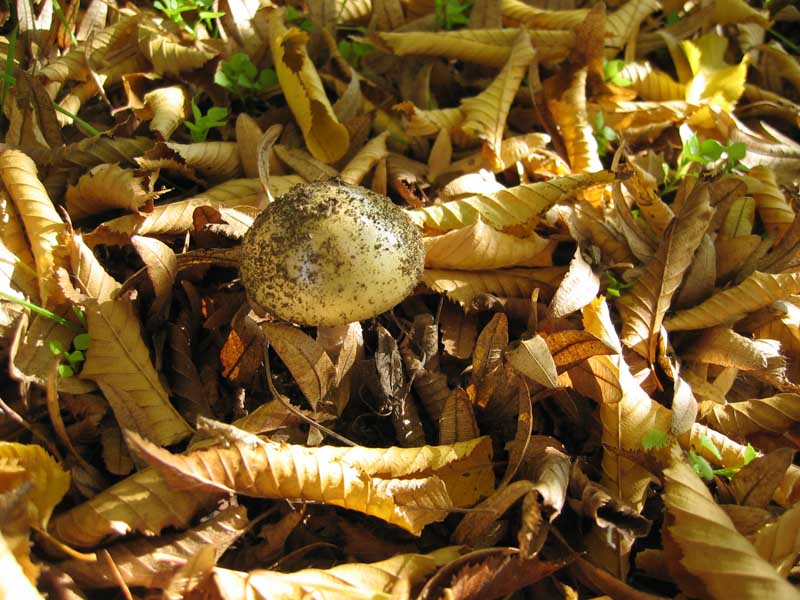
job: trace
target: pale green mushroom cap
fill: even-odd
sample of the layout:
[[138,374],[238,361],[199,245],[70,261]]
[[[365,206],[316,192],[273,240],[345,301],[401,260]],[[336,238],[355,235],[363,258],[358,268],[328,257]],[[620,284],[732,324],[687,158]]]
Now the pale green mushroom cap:
[[421,279],[424,263],[424,249],[421,233],[401,209],[385,197],[363,187],[348,185],[338,179],[296,186],[267,207],[256,219],[243,240],[240,270],[243,284],[252,304],[283,319],[306,325],[337,325],[370,318],[388,310],[408,296]]

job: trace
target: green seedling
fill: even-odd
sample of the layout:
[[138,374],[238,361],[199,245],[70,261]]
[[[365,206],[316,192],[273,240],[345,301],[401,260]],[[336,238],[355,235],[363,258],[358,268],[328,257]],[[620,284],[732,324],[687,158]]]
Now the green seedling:
[[292,6],[288,6],[285,15],[285,20],[290,23],[305,31],[311,31],[314,26],[312,22],[306,18],[305,14],[302,13]]
[[622,291],[632,287],[635,283],[631,282],[627,283],[616,278],[610,271],[606,271],[606,276],[609,282],[606,289],[606,294],[611,297],[618,298],[621,296]]
[[593,134],[598,146],[598,154],[602,156],[606,155],[610,148],[610,144],[616,140],[617,138],[615,131],[605,124],[603,112],[599,112],[595,114],[593,125]]
[[614,60],[604,60],[603,70],[604,74],[604,80],[609,83],[622,87],[632,86],[632,81],[625,77],[622,73],[626,63],[622,60],[616,59]]
[[242,99],[246,96],[265,90],[278,84],[277,75],[273,69],[264,69],[260,71],[252,62],[248,55],[240,52],[233,55],[228,59],[220,61],[220,67],[215,74],[214,82]]
[[62,361],[58,368],[58,372],[61,377],[69,377],[80,371],[82,364],[85,359],[85,351],[89,348],[90,336],[86,332],[88,325],[85,314],[79,307],[73,305],[72,310],[80,323],[81,328],[64,318],[36,304],[22,298],[16,297],[0,291],[0,298],[4,299],[24,307],[39,315],[49,319],[75,332],[69,352],[62,345],[58,340],[49,340],[50,351],[56,356],[60,357]]
[[450,30],[467,24],[469,19],[468,14],[473,4],[460,0],[435,0],[435,10],[436,28]]
[[661,163],[664,174],[664,193],[673,191],[678,187],[679,183],[688,173],[693,163],[698,163],[702,165],[709,165],[715,163],[725,156],[724,172],[729,173],[736,171],[745,172],[749,170],[741,161],[746,157],[746,145],[741,142],[736,142],[729,145],[724,145],[713,139],[700,141],[697,135],[686,125],[682,125],[679,130],[682,142],[682,149],[678,158],[676,171],[673,176],[667,163]]
[[[714,475],[722,476],[730,478],[740,471],[742,467],[748,465],[756,456],[755,450],[749,443],[744,454],[743,466],[737,467],[730,467],[718,469],[713,469],[709,462],[702,456],[697,453],[694,449],[690,449],[688,455],[690,464],[698,475],[702,478],[708,481],[713,480]],[[709,438],[705,435],[700,435],[699,439],[700,445],[711,453],[718,461],[722,461],[722,456],[717,448]]]
[[669,440],[668,436],[662,432],[654,429],[655,430],[649,430],[642,438],[642,447],[646,450],[659,449],[665,447]]
[[63,378],[71,377],[80,371],[85,360],[85,352],[89,349],[90,337],[88,333],[80,333],[73,338],[70,350],[66,350],[58,340],[50,340],[49,347],[52,354],[61,359],[58,369],[59,376]]
[[184,121],[185,126],[190,130],[191,138],[194,143],[198,143],[206,141],[208,133],[211,129],[224,126],[229,112],[228,108],[212,106],[204,115],[193,99],[191,107],[194,122]]
[[[225,15],[225,12],[213,11],[213,0],[155,0],[153,6],[161,12],[177,25],[193,36],[196,36],[196,30],[198,23],[202,23],[209,32],[215,32],[215,26],[214,20]],[[184,13],[191,13],[197,17],[190,23],[184,19]]]
[[341,40],[338,45],[338,50],[342,57],[355,67],[359,66],[361,59],[369,54],[374,50],[372,44],[357,41]]

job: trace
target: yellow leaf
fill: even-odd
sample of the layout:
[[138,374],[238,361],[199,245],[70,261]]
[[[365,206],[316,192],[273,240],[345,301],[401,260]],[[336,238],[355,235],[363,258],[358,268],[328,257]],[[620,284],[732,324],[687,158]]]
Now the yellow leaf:
[[424,31],[402,32],[380,32],[375,35],[397,56],[418,55],[444,56],[450,58],[492,67],[501,67],[507,60],[511,51],[510,49],[519,34],[519,30],[509,29],[464,29],[453,31],[444,31],[430,32]]
[[33,485],[27,499],[27,516],[29,524],[45,529],[54,508],[63,497],[70,485],[70,475],[40,446],[1,441],[0,446],[0,494],[12,491],[22,483],[28,481]]
[[389,153],[386,142],[390,132],[385,131],[370,140],[348,163],[340,172],[340,177],[346,182],[353,185],[360,184],[371,168],[379,161],[387,157]]
[[562,177],[543,182],[520,185],[489,194],[481,194],[428,207],[407,211],[408,215],[418,226],[433,230],[447,231],[475,223],[479,217],[496,229],[506,230],[518,227],[525,230],[536,223],[540,215],[555,204],[565,200],[579,191],[592,186],[611,182],[614,178],[613,174],[606,171],[597,173]]
[[393,106],[394,110],[401,111],[405,117],[404,126],[406,134],[410,136],[436,135],[440,129],[451,130],[458,126],[464,119],[463,110],[459,107],[440,109],[425,110],[417,108],[412,102],[406,101]]
[[732,521],[714,500],[705,484],[684,460],[677,449],[673,447],[667,468],[663,472],[664,493],[663,498],[666,510],[663,539],[669,570],[685,592],[695,597],[727,598],[733,595],[741,599],[786,598],[798,598],[798,591],[774,570],[771,565],[759,556],[752,544],[737,531]]
[[407,585],[419,585],[439,568],[458,558],[462,553],[461,548],[452,546],[439,549],[429,554],[399,554],[383,561],[369,564],[342,564],[327,570],[317,569],[307,569],[292,573],[262,570],[256,570],[246,573],[215,567],[208,581],[200,588],[223,600],[238,600],[245,598],[256,600],[295,600],[299,598],[319,597],[328,600],[393,600],[399,597],[396,592],[406,580]]
[[797,560],[800,550],[800,542],[797,535],[800,530],[800,505],[795,505],[777,518],[774,522],[768,523],[753,536],[752,542],[759,555],[773,565],[781,577],[788,577]]
[[125,535],[131,532],[140,532],[146,535],[157,535],[167,526],[186,528],[197,513],[216,504],[218,495],[176,490],[163,479],[155,469],[147,468],[126,478],[66,512],[60,514],[51,522],[50,531],[65,543],[80,547],[94,547],[107,540]]
[[593,128],[589,122],[586,106],[586,90],[587,68],[582,68],[575,73],[569,87],[557,98],[548,98],[548,106],[557,125],[567,151],[569,162],[573,173],[591,173],[604,170],[599,157],[597,140],[594,135]]
[[80,377],[95,381],[109,401],[121,427],[131,429],[161,444],[168,445],[178,442],[190,434],[191,430],[170,402],[167,394],[150,359],[149,351],[141,337],[139,320],[128,298],[122,297],[113,300],[89,302],[85,307],[91,341]]
[[59,266],[53,251],[59,244],[58,237],[65,227],[37,174],[37,168],[32,159],[19,150],[5,150],[0,155],[0,178],[21,217],[35,262],[39,283],[41,303],[45,308],[51,307],[58,303],[60,296],[54,277],[54,267]]
[[546,342],[543,337],[538,335],[533,338],[521,341],[518,347],[505,351],[506,360],[515,370],[539,384],[549,388],[555,388],[558,384],[558,379],[555,362]]
[[180,144],[168,141],[164,145],[178,154],[186,163],[190,167],[194,168],[202,176],[215,181],[225,181],[242,176],[242,169],[238,150],[235,142],[217,142],[213,141],[189,144]]
[[664,320],[664,326],[670,331],[707,328],[740,318],[748,313],[767,306],[773,302],[800,292],[800,273],[795,272],[774,274],[755,272],[740,284],[714,294],[711,298],[692,308],[678,312]]
[[92,169],[78,180],[77,184],[68,186],[66,194],[67,209],[72,219],[77,220],[111,209],[122,209],[134,213],[142,210],[157,197],[156,193],[148,192],[148,178],[129,169],[124,169],[115,164],[101,164]]
[[462,101],[461,106],[464,113],[464,120],[460,126],[462,131],[485,142],[492,162],[500,164],[500,148],[509,109],[522,79],[535,55],[528,36],[522,31],[516,39],[507,62],[501,71],[488,87],[478,95]]
[[269,16],[269,30],[270,46],[278,79],[287,102],[303,134],[307,147],[314,157],[326,163],[334,162],[343,156],[347,150],[350,142],[348,129],[338,121],[328,100],[318,73],[306,50],[308,34],[294,27],[287,30],[283,23],[283,10],[275,10]]
[[169,34],[152,22],[146,19],[140,19],[137,34],[137,42],[140,50],[152,63],[154,71],[161,75],[177,75],[183,72],[199,69],[219,53],[201,41],[196,41],[190,46],[174,41]]
[[23,567],[18,561],[3,534],[0,531],[0,572],[4,575],[0,580],[0,597],[7,598],[15,598],[15,600],[44,600],[44,597],[40,594],[31,580],[27,577]]
[[566,10],[549,10],[537,8],[518,0],[502,0],[502,10],[504,19],[524,25],[531,29],[556,30],[572,30],[584,21],[588,13],[588,9]]
[[729,112],[743,93],[747,71],[748,55],[746,55],[738,65],[729,65],[723,60],[728,44],[727,39],[715,33],[708,33],[696,40],[685,40],[680,43],[686,55],[693,77],[686,85],[685,99],[689,102],[706,101]]
[[[139,537],[112,545],[107,550],[119,574],[126,585],[162,589],[168,584],[179,561],[188,559],[205,546],[213,547],[215,561],[239,537],[243,534],[249,524],[245,507],[237,506],[227,508],[188,531],[177,534],[173,533],[158,537]],[[108,562],[100,561],[94,563],[72,559],[60,563],[59,567],[88,589],[110,588],[119,586],[117,574],[112,571]],[[170,560],[162,559],[170,556]]]
[[153,116],[149,126],[149,130],[157,133],[161,140],[169,139],[174,131],[183,123],[189,112],[189,99],[184,87],[178,85],[159,88],[145,94],[144,99],[145,106],[152,110]]
[[551,254],[554,243],[533,233],[530,237],[523,238],[499,232],[480,220],[472,225],[451,231],[442,235],[424,238],[426,268],[443,269],[476,270],[520,266],[549,266]]
[[661,9],[661,2],[657,0],[630,0],[606,18],[606,56],[613,59],[632,39],[639,30],[641,23],[646,16]]
[[756,165],[742,178],[747,185],[747,193],[752,195],[760,217],[766,229],[774,238],[774,245],[777,246],[794,220],[795,212],[792,206],[778,186],[774,172],[767,165]]
[[489,293],[504,297],[528,298],[538,287],[541,299],[550,298],[565,271],[565,267],[546,267],[535,269],[525,269],[521,268],[487,271],[463,271],[426,269],[423,273],[423,281],[436,292],[445,294],[451,299],[463,305],[472,301],[477,295]]
[[254,445],[234,441],[229,447],[195,451],[185,455],[174,455],[131,433],[126,440],[141,457],[151,463],[173,484],[184,487],[233,492],[259,497],[278,498],[299,498],[331,504],[373,515],[419,536],[425,525],[444,519],[452,508],[472,505],[493,491],[494,479],[491,463],[491,439],[484,437],[448,446],[374,449],[360,447],[344,448],[325,446],[314,448],[270,442]]

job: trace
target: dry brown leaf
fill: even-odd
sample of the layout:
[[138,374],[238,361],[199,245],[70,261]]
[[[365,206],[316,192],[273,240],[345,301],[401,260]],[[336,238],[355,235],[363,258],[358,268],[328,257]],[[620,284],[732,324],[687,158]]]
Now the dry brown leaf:
[[756,458],[741,469],[732,479],[730,488],[738,504],[759,508],[767,508],[776,489],[783,479],[788,468],[793,463],[794,451],[788,448],[780,448],[766,455]]
[[774,274],[755,272],[739,284],[719,292],[695,307],[678,312],[664,320],[664,326],[671,331],[705,328],[736,320],[747,314],[800,291],[800,274],[794,272]]
[[401,554],[380,562],[369,564],[342,564],[327,570],[317,569],[307,569],[292,573],[284,573],[276,571],[256,570],[246,573],[216,567],[201,589],[223,600],[238,600],[244,596],[255,600],[292,600],[325,590],[325,600],[390,600],[399,596],[395,592],[399,586],[421,582],[442,566],[451,562],[463,553],[459,547],[445,547],[428,554]]
[[507,362],[519,373],[541,385],[548,388],[554,388],[558,386],[558,377],[555,363],[547,342],[542,336],[537,335],[530,339],[522,340],[518,346],[505,351],[504,355]]
[[255,444],[235,442],[228,447],[194,451],[186,455],[174,455],[131,433],[127,438],[129,446],[133,445],[138,455],[154,465],[173,485],[197,490],[234,492],[260,497],[283,498],[301,498],[335,505],[373,515],[419,536],[425,525],[445,519],[449,509],[472,505],[493,490],[494,478],[491,468],[491,440],[485,437],[449,446],[428,446],[408,449],[392,448],[385,449],[321,447],[313,448],[268,442]]
[[800,395],[787,393],[765,398],[753,399],[730,403],[723,406],[718,405],[706,406],[702,416],[705,423],[724,434],[736,438],[745,437],[754,433],[766,432],[777,435],[781,435],[788,431],[800,421]]
[[439,437],[439,445],[446,445],[462,441],[470,440],[480,436],[480,432],[476,421],[472,403],[467,393],[461,388],[456,388],[447,398],[438,421]]
[[528,298],[537,288],[543,299],[550,298],[566,269],[562,267],[545,267],[536,269],[517,268],[491,271],[465,271],[426,269],[423,273],[423,281],[434,291],[445,294],[450,299],[463,305],[467,305],[478,295],[488,293],[504,297],[519,298]]
[[800,541],[797,536],[800,531],[800,506],[796,505],[781,515],[774,521],[763,526],[752,538],[752,542],[759,555],[773,565],[781,576],[787,577],[795,566],[800,552]]
[[185,88],[177,85],[168,87],[158,88],[144,95],[144,105],[152,111],[153,116],[149,126],[150,131],[156,132],[161,140],[168,140],[189,114],[189,97]]
[[557,126],[567,152],[572,173],[592,173],[602,171],[603,166],[598,153],[598,145],[588,116],[586,104],[586,93],[587,69],[583,68],[576,71],[568,88],[558,98],[548,98],[547,104]]
[[643,273],[631,289],[616,302],[623,320],[621,339],[627,345],[635,349],[652,363],[656,361],[656,351],[662,323],[673,296],[691,262],[692,257],[704,235],[713,211],[709,203],[708,190],[698,185],[691,197],[684,203],[667,231],[654,256],[648,263]]
[[[107,550],[123,580],[129,586],[137,586],[160,589],[166,587],[179,565],[205,546],[213,547],[215,562],[233,542],[244,533],[248,524],[246,510],[242,507],[229,507],[195,527],[185,532],[152,538],[137,538],[112,545]],[[72,559],[61,563],[58,566],[89,589],[118,587],[117,577],[104,562],[91,563]]]
[[662,476],[665,489],[663,497],[667,513],[663,534],[666,561],[672,575],[689,594],[705,598],[726,598],[733,594],[740,598],[796,598],[799,594],[771,565],[759,556],[752,544],[737,532],[733,523],[712,497],[705,485],[674,447]]
[[158,195],[149,191],[149,177],[128,169],[124,169],[115,164],[102,164],[95,167],[80,178],[76,185],[67,187],[66,198],[67,209],[72,219],[79,220],[112,209],[123,209],[131,213],[146,212],[152,208],[152,202]]
[[279,82],[289,105],[302,132],[308,149],[314,157],[326,163],[334,162],[343,156],[350,144],[348,129],[338,121],[328,100],[318,73],[306,50],[308,33],[294,27],[287,30],[283,23],[283,10],[274,10],[269,16],[269,40]]
[[535,52],[531,46],[530,39],[524,32],[520,32],[513,45],[507,62],[493,82],[480,94],[462,101],[461,108],[464,114],[464,119],[459,128],[468,135],[483,140],[485,144],[485,151],[491,162],[501,168],[500,149],[507,116],[515,94],[530,63],[535,58]]
[[80,377],[96,381],[111,405],[120,426],[139,432],[144,436],[165,445],[176,443],[189,435],[191,430],[172,404],[160,381],[140,332],[139,320],[130,301],[123,296],[115,300],[93,301],[86,304],[86,313],[91,341]]
[[42,307],[52,307],[59,303],[60,295],[55,284],[55,268],[60,265],[53,251],[58,246],[58,235],[64,231],[64,225],[45,189],[38,177],[36,164],[23,152],[16,150],[5,150],[0,155],[0,178],[14,205],[21,218],[36,265],[36,270],[39,280],[39,291]]
[[475,223],[480,217],[488,224],[500,230],[507,230],[517,227],[529,232],[528,226],[537,222],[540,215],[557,202],[561,202],[580,191],[592,186],[607,183],[613,180],[613,174],[603,171],[598,173],[557,178],[546,182],[521,185],[490,194],[482,194],[460,200],[456,200],[424,208],[411,210],[407,213],[418,226],[439,231],[447,231]]
[[170,247],[154,238],[139,236],[132,236],[131,242],[143,261],[155,293],[155,298],[150,308],[150,314],[154,315],[159,313],[161,309],[168,300],[174,282],[177,275],[177,258]]
[[473,354],[471,383],[467,390],[472,401],[481,407],[485,407],[492,395],[502,364],[503,353],[509,343],[508,320],[504,313],[495,314],[478,336]]
[[550,251],[553,247],[552,242],[533,233],[528,237],[523,238],[499,232],[479,219],[476,223],[441,235],[424,238],[426,267],[436,269],[478,270],[520,266],[550,266]]
[[277,323],[263,323],[262,328],[265,335],[293,376],[311,406],[315,409],[320,400],[328,394],[336,378],[336,368],[328,355],[312,338],[296,327]]
[[580,247],[577,247],[570,263],[569,269],[559,285],[548,308],[549,316],[554,319],[558,319],[584,307],[596,297],[600,288],[600,279],[583,257]]

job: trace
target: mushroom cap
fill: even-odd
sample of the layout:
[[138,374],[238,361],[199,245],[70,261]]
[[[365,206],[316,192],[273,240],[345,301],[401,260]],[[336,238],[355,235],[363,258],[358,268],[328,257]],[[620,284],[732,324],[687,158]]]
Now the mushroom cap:
[[388,310],[408,296],[421,278],[424,264],[424,249],[421,233],[401,209],[385,197],[370,190],[335,179],[296,186],[268,206],[256,219],[243,238],[240,272],[250,303],[283,319],[306,325],[337,325],[369,318]]

